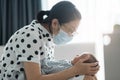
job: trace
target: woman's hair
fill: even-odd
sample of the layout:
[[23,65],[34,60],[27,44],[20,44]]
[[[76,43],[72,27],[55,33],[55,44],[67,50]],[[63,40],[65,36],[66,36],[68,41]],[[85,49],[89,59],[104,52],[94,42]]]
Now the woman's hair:
[[[67,1],[62,1],[53,6],[51,10],[49,11],[40,11],[37,16],[37,19],[39,23],[44,23],[51,24],[51,21],[54,19],[58,19],[60,25],[66,23],[67,23],[73,20],[78,19],[80,20],[81,19],[81,15],[79,11],[77,9],[71,2]],[[44,18],[45,14],[47,16],[48,17]]]

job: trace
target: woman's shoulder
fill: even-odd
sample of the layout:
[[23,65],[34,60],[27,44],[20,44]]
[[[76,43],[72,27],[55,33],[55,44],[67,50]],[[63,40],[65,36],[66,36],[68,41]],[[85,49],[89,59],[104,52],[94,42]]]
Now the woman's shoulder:
[[[29,25],[25,25],[25,26],[17,30],[14,34],[24,35],[25,33],[36,34],[34,35],[39,35],[40,34],[39,30],[40,32],[39,28],[42,26],[37,24],[39,23],[36,23],[36,20],[33,20]],[[38,26],[39,26],[39,27],[38,28]]]

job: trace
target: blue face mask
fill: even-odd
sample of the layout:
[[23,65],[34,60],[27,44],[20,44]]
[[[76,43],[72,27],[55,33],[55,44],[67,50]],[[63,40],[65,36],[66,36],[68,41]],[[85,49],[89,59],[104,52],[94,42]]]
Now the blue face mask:
[[68,33],[64,32],[61,28],[59,32],[59,33],[53,37],[53,40],[56,45],[60,45],[65,44],[73,39],[73,36],[69,36]]

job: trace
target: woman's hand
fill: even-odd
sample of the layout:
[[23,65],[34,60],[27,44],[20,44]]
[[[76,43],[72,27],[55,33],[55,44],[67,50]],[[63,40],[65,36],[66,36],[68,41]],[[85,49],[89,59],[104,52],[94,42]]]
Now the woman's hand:
[[82,80],[97,80],[96,76],[91,76],[85,75],[84,79]]
[[84,54],[80,56],[78,55],[70,62],[74,65],[76,62],[77,64],[77,60],[78,61],[83,58],[83,59],[87,56],[91,56],[88,54]]
[[88,60],[90,56],[89,55],[85,55],[87,56],[84,56],[84,58],[79,58],[79,59],[73,66],[75,70],[77,76],[78,75],[94,75],[98,72],[99,68],[98,62],[92,63],[82,63],[87,60]]
[[80,56],[78,54],[71,62],[73,66],[76,62],[77,63],[78,60],[79,62]]

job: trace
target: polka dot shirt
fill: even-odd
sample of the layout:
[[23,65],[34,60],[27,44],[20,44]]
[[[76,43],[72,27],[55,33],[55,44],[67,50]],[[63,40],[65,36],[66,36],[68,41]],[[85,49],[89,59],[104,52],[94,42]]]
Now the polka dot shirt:
[[25,77],[24,71],[23,62],[34,62],[40,64],[40,61],[44,59],[53,60],[54,58],[54,46],[52,37],[50,33],[39,23],[38,24],[36,20],[33,20],[31,24],[26,26],[25,26],[14,33],[8,41],[4,49],[4,54],[3,54],[1,59],[2,61],[0,65],[1,65],[0,74],[0,80],[26,80]]

